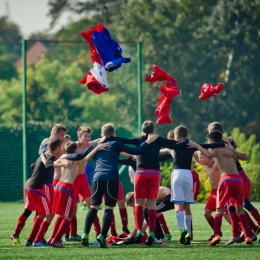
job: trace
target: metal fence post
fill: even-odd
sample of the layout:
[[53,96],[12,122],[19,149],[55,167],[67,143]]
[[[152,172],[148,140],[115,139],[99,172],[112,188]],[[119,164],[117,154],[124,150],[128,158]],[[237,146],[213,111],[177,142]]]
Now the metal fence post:
[[137,44],[137,67],[138,73],[137,77],[138,87],[138,132],[141,133],[141,128],[143,120],[142,103],[142,44],[143,43],[139,42]]
[[28,164],[27,159],[27,114],[27,91],[26,93],[27,80],[26,65],[27,67],[26,56],[27,46],[27,42],[24,38],[22,41],[22,59],[23,75],[22,79],[23,91],[23,185],[26,181],[27,177]]

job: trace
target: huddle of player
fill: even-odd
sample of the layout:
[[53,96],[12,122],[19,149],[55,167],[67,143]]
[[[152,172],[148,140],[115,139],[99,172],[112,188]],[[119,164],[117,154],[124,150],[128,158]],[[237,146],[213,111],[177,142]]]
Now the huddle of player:
[[[180,244],[189,245],[192,238],[192,217],[190,206],[198,194],[199,188],[198,176],[193,168],[192,161],[193,155],[198,162],[204,165],[212,186],[212,191],[208,202],[205,208],[205,217],[214,231],[209,241],[210,246],[220,243],[222,216],[227,208],[232,228],[232,237],[227,244],[244,241],[249,245],[255,240],[260,222],[260,216],[249,200],[250,188],[250,182],[237,159],[248,160],[245,154],[237,152],[232,146],[237,147],[233,139],[222,137],[222,126],[216,122],[209,125],[207,138],[210,143],[204,144],[198,144],[188,140],[188,129],[184,126],[179,126],[168,133],[168,139],[155,135],[153,122],[145,121],[142,126],[142,133],[140,137],[128,139],[116,137],[115,127],[111,123],[101,126],[101,139],[91,141],[91,128],[82,125],[77,131],[78,141],[74,142],[66,135],[67,129],[61,124],[55,125],[52,129],[50,138],[43,140],[39,151],[40,155],[33,167],[32,175],[25,184],[25,208],[23,213],[19,216],[16,227],[11,237],[15,244],[20,243],[19,235],[33,210],[37,213],[34,220],[31,232],[26,242],[26,246],[46,247],[51,245],[62,249],[62,236],[70,231],[68,240],[81,242],[83,246],[89,246],[89,235],[92,224],[98,241],[101,247],[106,247],[106,238],[110,226],[111,235],[116,236],[115,222],[113,210],[117,202],[119,206],[123,233],[128,236],[124,243],[140,243],[143,239],[150,247],[155,241],[162,244],[164,237],[161,224],[168,240],[171,236],[161,212],[175,208],[177,222],[180,230]],[[122,153],[126,156],[136,155],[136,161],[126,160],[125,164],[131,164],[136,169],[134,181],[134,193],[126,194],[126,203],[134,208],[135,229],[131,234],[128,229],[127,213],[124,200],[124,193],[122,185],[119,179],[118,169],[119,157]],[[171,178],[171,190],[165,187],[160,187],[160,161],[173,157],[174,165]],[[84,232],[82,236],[77,235],[77,221],[76,217],[77,203],[79,195],[81,200],[86,202],[89,209],[85,221]],[[96,164],[91,193],[85,172],[85,165],[92,157]],[[47,242],[44,237],[55,214],[58,215],[55,221],[51,236]],[[105,206],[101,228],[97,213],[103,199]],[[256,226],[249,215],[244,213],[243,206],[248,210],[258,223]],[[144,217],[149,228],[149,233],[146,240],[145,232]],[[216,210],[215,220],[210,214]],[[136,147],[130,147],[124,144],[136,145]]]

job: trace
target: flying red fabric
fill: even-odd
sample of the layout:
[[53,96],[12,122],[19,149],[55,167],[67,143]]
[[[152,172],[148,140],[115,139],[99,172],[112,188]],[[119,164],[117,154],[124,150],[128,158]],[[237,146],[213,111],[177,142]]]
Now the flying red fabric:
[[172,102],[172,100],[176,95],[180,94],[180,90],[176,87],[171,85],[172,83],[171,81],[167,81],[166,86],[162,85],[159,88],[162,95],[161,97],[157,99],[158,103],[158,105],[155,111],[155,115],[158,117],[156,123],[159,124],[170,124],[173,122],[172,121],[169,114],[170,110],[170,106]]
[[148,76],[145,79],[145,81],[152,83],[154,83],[158,81],[161,81],[168,80],[169,75],[157,65],[155,63],[152,67],[153,72]]
[[156,123],[159,124],[171,124],[172,122],[169,114],[170,110],[170,106],[172,102],[172,100],[176,95],[180,94],[180,90],[178,88],[178,84],[175,78],[174,78],[166,72],[159,67],[158,65],[154,64],[152,67],[153,72],[148,76],[144,80],[151,83],[154,83],[158,81],[166,81],[166,87],[162,84],[159,88],[162,95],[161,97],[157,99],[158,103],[157,107],[154,113],[157,117],[157,119]]
[[215,87],[214,88],[211,84],[205,83],[202,85],[201,92],[201,93],[199,97],[200,100],[205,100],[211,97],[216,95],[217,94],[222,90],[224,89],[224,83],[220,83]]
[[86,84],[87,88],[97,94],[102,94],[100,93],[107,92],[109,90],[108,88],[103,86],[92,74],[89,70],[88,73],[77,83],[82,84]]

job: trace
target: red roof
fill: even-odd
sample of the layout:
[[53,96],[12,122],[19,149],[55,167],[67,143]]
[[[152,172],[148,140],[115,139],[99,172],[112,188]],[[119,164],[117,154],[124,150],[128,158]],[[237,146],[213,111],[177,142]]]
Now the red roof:
[[[48,50],[44,44],[39,41],[38,41],[34,43],[27,49],[26,58],[27,56],[27,65],[30,65],[35,63],[39,60],[41,55],[47,52]],[[16,67],[21,68],[22,66],[22,57],[20,57],[14,64]]]

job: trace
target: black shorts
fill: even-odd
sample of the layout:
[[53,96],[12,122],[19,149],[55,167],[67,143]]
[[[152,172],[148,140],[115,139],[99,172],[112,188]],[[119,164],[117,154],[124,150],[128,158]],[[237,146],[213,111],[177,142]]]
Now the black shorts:
[[163,200],[164,201],[159,201],[156,203],[156,207],[157,213],[159,213],[164,212],[169,210],[174,209],[174,202],[171,202],[171,195],[166,196]]
[[91,201],[91,205],[96,206],[101,205],[103,196],[105,195],[105,205],[111,207],[115,207],[115,206],[117,202],[118,192],[119,184],[118,182],[106,181],[94,181],[92,184],[92,190]]

